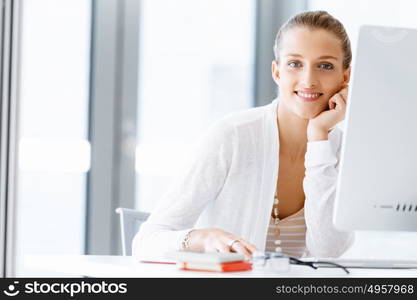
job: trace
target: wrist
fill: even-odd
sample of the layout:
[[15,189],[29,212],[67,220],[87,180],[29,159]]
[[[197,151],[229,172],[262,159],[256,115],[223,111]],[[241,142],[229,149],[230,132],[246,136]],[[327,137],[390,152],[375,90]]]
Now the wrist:
[[328,131],[327,129],[323,129],[311,127],[311,128],[309,127],[307,131],[307,136],[308,142],[310,142],[328,140]]
[[190,230],[183,238],[181,242],[181,249],[187,251],[187,250],[191,250],[191,244],[190,240],[191,238],[191,234],[196,230],[192,229],[194,230]]
[[191,230],[185,235],[183,240],[182,241],[182,250],[189,251],[203,252],[204,250],[202,233],[203,233],[201,229],[195,229]]

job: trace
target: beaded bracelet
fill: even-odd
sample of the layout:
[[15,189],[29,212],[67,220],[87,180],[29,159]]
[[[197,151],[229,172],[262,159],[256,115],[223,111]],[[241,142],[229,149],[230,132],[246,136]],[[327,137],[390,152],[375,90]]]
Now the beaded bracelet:
[[181,243],[182,246],[182,250],[187,250],[189,247],[189,243],[190,233],[194,230],[190,230],[184,237]]

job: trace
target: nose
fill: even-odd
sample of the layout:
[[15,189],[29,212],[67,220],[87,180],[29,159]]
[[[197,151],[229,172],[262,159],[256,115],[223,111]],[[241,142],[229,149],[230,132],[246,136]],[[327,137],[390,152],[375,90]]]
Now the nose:
[[307,88],[311,88],[316,87],[318,82],[317,77],[315,73],[313,68],[309,67],[305,67],[303,71],[301,77],[301,82],[303,86]]

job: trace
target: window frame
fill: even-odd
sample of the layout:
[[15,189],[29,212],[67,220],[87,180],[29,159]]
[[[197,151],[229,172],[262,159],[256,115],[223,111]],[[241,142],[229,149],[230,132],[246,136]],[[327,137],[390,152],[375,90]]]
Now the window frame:
[[87,175],[86,242],[85,254],[120,254],[122,250],[121,243],[120,227],[115,209],[119,207],[133,208],[135,195],[135,169],[136,125],[138,69],[137,69],[139,53],[139,15],[140,1],[132,0],[93,0],[92,8],[90,99],[89,138],[91,146],[91,168]]
[[7,0],[1,0],[2,9],[0,16],[0,42],[1,76],[0,84],[1,96],[0,161],[0,235],[3,242],[0,246],[0,276],[5,277],[13,277],[15,273],[15,223],[16,219],[15,214],[17,184],[16,179],[17,161],[18,145],[17,141],[18,133],[17,121],[18,117],[18,87],[19,51],[20,38],[21,6],[19,1]]
[[305,0],[286,1],[266,0],[257,0],[256,11],[255,55],[254,89],[254,106],[259,106],[269,104],[277,95],[277,87],[272,78],[271,67],[271,63],[274,58],[273,48],[275,39],[277,32],[281,25],[285,23],[289,17],[294,14],[307,9],[309,1]]

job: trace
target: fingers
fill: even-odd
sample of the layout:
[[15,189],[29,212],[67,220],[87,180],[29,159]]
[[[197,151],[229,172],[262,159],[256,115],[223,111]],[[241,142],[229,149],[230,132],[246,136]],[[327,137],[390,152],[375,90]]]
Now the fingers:
[[[348,86],[347,84],[343,84],[342,88],[329,99],[328,104],[330,110],[334,110],[333,109],[339,110],[344,107],[345,104],[346,106],[348,95]],[[343,102],[343,103],[339,100],[341,99]]]
[[224,244],[219,244],[216,248],[217,251],[222,253],[226,253],[231,252],[231,251],[230,247]]
[[[232,236],[231,236],[229,240],[225,243],[222,243],[217,247],[219,252],[235,252],[239,253],[244,254],[244,255],[246,259],[250,259],[251,254],[256,251],[258,251],[257,247],[239,238]],[[236,241],[234,242],[231,244],[232,241]]]
[[345,102],[346,102],[348,93],[348,89],[347,88],[343,88],[345,89],[342,89],[340,93],[339,93],[342,97]]
[[250,258],[251,253],[244,245],[241,241],[237,241],[239,242],[232,243],[234,244],[230,247],[233,252],[234,249],[234,252],[240,253],[244,254],[245,258],[248,259]]
[[231,248],[236,252],[241,253],[245,255],[245,259],[248,260],[251,258],[251,255],[259,250],[256,246],[244,240],[240,239],[239,240],[239,241],[233,244]]
[[345,100],[342,95],[338,94],[340,95],[336,95],[338,96],[334,98],[336,106],[335,109],[338,110],[344,110],[346,106],[346,104]]
[[348,84],[343,84],[343,85],[341,89],[337,94],[341,95],[345,103],[347,103],[348,93]]
[[243,240],[241,240],[241,242],[251,253],[251,254],[258,251],[260,250],[254,245]]
[[256,246],[232,234],[223,231],[218,229],[207,229],[208,234],[204,242],[204,246],[203,247],[205,252],[223,252],[221,253],[235,252],[243,254],[245,257],[245,259],[250,259],[252,253],[258,251]]
[[330,100],[329,98],[329,109],[332,110],[335,108],[335,102],[333,100],[333,96]]
[[346,103],[344,99],[340,93],[336,93],[330,100],[329,98],[329,108],[332,109],[339,110],[337,111],[345,110],[346,106]]

